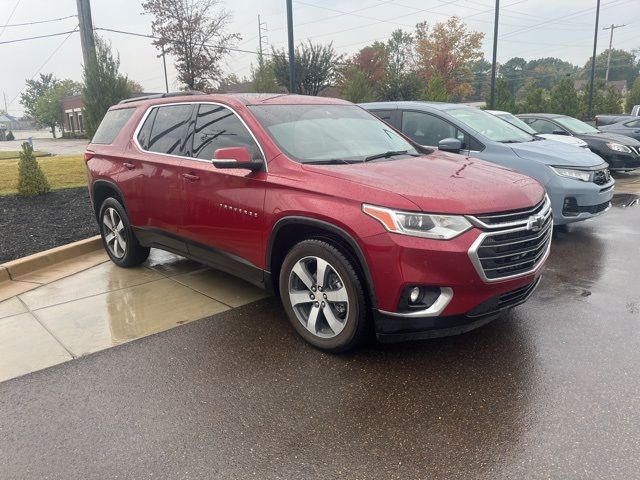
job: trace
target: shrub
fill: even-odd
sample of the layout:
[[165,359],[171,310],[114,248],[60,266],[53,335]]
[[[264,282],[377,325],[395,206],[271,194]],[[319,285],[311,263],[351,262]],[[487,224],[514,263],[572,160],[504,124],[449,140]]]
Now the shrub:
[[33,146],[25,141],[22,145],[22,152],[20,152],[20,159],[18,165],[18,194],[24,196],[34,196],[44,194],[50,190],[50,186],[33,153]]
[[6,137],[7,142],[8,141],[12,141],[15,140],[15,137],[11,130],[9,131]]

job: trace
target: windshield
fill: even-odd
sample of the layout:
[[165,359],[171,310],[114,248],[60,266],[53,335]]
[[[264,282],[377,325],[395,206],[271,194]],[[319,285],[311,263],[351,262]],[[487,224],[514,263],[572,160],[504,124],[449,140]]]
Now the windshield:
[[415,148],[385,123],[361,108],[353,105],[261,105],[249,107],[257,119],[283,151],[291,158],[302,163],[325,163],[332,160],[339,160],[347,163],[365,161],[368,157],[377,156],[385,153],[417,155]]
[[534,141],[535,137],[504,121],[484,111],[473,108],[461,108],[446,111],[449,114],[470,128],[480,133],[492,141],[504,143],[516,143]]
[[570,117],[558,117],[553,119],[559,124],[574,134],[594,134],[599,133],[599,130],[578,119]]
[[537,132],[527,124],[523,121],[514,115],[509,113],[506,113],[497,115],[499,118],[522,130],[531,135],[535,135]]

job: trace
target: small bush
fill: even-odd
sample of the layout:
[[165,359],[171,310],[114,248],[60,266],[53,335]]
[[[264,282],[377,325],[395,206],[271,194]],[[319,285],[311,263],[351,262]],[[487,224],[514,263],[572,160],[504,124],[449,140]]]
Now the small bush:
[[20,152],[20,159],[18,165],[18,194],[24,196],[34,196],[44,194],[50,190],[50,186],[33,153],[33,147],[25,141],[22,145],[22,152]]
[[9,131],[6,137],[7,142],[8,141],[12,141],[15,140],[15,137],[11,130]]

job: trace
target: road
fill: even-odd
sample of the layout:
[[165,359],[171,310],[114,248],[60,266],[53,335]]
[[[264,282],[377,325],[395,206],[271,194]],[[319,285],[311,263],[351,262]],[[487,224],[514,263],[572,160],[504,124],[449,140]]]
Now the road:
[[529,302],[487,326],[462,336],[415,343],[380,345],[373,342],[348,355],[333,356],[317,352],[295,336],[278,303],[270,299],[0,384],[0,476],[4,479],[131,479],[154,478],[189,479],[548,479],[636,479],[640,470],[640,257],[640,207],[614,208],[601,218],[557,233],[543,283]]

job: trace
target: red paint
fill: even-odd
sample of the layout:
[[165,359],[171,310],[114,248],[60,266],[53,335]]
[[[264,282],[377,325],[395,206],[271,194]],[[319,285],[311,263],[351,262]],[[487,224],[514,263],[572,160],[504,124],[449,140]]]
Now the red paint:
[[[482,282],[466,252],[481,232],[474,228],[450,241],[439,241],[388,233],[380,223],[361,211],[363,203],[405,210],[435,213],[472,214],[499,212],[531,207],[542,199],[545,190],[529,177],[476,160],[438,152],[423,157],[365,164],[341,165],[302,165],[290,159],[277,147],[246,106],[251,103],[285,104],[300,103],[336,104],[349,102],[330,98],[285,96],[206,95],[147,100],[111,107],[137,109],[112,145],[89,145],[94,154],[88,161],[90,182],[103,178],[113,181],[121,189],[132,224],[139,227],[153,227],[229,253],[265,270],[271,269],[266,263],[268,242],[277,221],[288,216],[304,216],[328,222],[346,231],[362,249],[372,279],[378,308],[395,312],[402,287],[412,284],[446,286],[454,288],[454,297],[443,314],[462,314],[490,298],[532,282],[540,274],[541,266],[532,274],[512,280],[490,283]],[[144,152],[130,139],[145,110],[153,104],[215,102],[233,108],[253,132],[266,157],[269,172],[255,172],[245,169],[219,169],[207,162]],[[240,160],[244,158],[233,148],[228,157]],[[124,168],[124,163],[133,164],[133,169]]]

